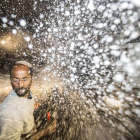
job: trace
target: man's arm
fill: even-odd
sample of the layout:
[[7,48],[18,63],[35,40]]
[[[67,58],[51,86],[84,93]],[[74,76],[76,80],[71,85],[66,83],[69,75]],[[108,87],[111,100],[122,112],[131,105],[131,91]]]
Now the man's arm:
[[32,135],[28,140],[38,140],[43,137],[51,134],[55,132],[56,130],[56,122],[58,121],[54,120],[53,122],[46,127]]

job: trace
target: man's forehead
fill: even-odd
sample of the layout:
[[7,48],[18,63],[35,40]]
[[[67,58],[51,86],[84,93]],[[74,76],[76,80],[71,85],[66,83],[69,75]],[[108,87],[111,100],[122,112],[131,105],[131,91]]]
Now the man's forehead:
[[24,65],[14,65],[11,71],[11,76],[14,77],[12,76],[17,77],[29,76],[30,75],[30,71],[29,67],[28,67]]

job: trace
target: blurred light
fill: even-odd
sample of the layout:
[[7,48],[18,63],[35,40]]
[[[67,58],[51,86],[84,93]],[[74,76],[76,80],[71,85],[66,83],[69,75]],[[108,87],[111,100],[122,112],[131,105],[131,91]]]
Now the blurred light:
[[1,44],[5,44],[5,41],[3,40],[2,39]]
[[7,17],[2,17],[2,22],[7,23],[8,21]]
[[6,35],[0,38],[0,46],[1,44],[0,48],[1,47],[6,51],[12,51],[13,47],[14,49],[16,45],[17,47],[17,44],[18,40],[15,40],[15,36],[14,36],[9,33],[9,34]]
[[13,34],[16,34],[17,32],[16,28],[15,30],[14,28],[12,31]]
[[106,96],[105,98],[105,102],[109,107],[116,108],[117,109],[121,107],[121,102],[120,101],[113,98],[110,98]]
[[138,0],[129,0],[132,1],[136,6],[140,7],[140,1]]
[[12,38],[9,36],[8,35],[7,40],[10,40]]
[[93,0],[90,0],[90,1],[87,7],[92,11],[95,9],[93,2]]
[[26,22],[25,19],[23,19],[19,20],[20,27],[21,26],[23,27],[26,26]]

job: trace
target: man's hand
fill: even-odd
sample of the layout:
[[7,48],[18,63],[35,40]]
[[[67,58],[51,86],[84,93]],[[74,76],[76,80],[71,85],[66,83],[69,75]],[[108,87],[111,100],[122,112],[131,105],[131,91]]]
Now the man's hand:
[[38,109],[41,104],[42,103],[35,102],[34,107],[36,109]]
[[43,137],[51,134],[55,132],[56,130],[56,122],[58,121],[55,120],[47,126],[41,130],[37,132],[28,139],[29,140],[38,140]]

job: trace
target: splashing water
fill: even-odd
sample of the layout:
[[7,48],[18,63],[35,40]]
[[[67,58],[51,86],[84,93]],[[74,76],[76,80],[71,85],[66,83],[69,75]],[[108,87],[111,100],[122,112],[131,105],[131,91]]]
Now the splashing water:
[[[52,113],[52,116],[58,120],[59,126],[57,132],[51,136],[51,139],[77,139],[82,140],[98,139],[102,140],[107,139],[111,140],[124,139],[139,139],[140,135],[139,129],[140,119],[140,95],[139,91],[140,87],[139,81],[140,75],[139,71],[140,69],[139,43],[140,31],[140,24],[139,20],[140,16],[139,2],[121,0],[117,1],[95,0],[79,0],[75,1],[69,0],[62,1],[62,0],[51,1],[43,0],[34,0],[28,2],[31,8],[27,10],[23,9],[20,10],[21,6],[25,4],[25,2],[20,1],[15,11],[9,8],[6,9],[6,2],[1,2],[6,12],[11,14],[2,15],[1,22],[2,27],[1,32],[5,33],[5,37],[2,36],[0,40],[1,54],[5,51],[5,44],[11,48],[11,57],[9,61],[11,62],[22,58],[31,62],[34,66],[36,74],[35,78],[38,82],[38,86],[41,86],[42,92],[44,99],[40,99],[43,105],[40,110],[36,111],[35,114],[37,129],[39,130],[47,125],[47,118],[45,119],[47,111]],[[5,29],[9,30],[13,44],[13,46],[9,45],[8,35]],[[48,92],[46,87],[48,86],[46,83],[50,84],[52,91]],[[24,16],[22,18],[19,13],[25,10]],[[62,92],[61,92],[56,88],[62,88]],[[13,21],[13,23],[8,24],[8,21]]]

